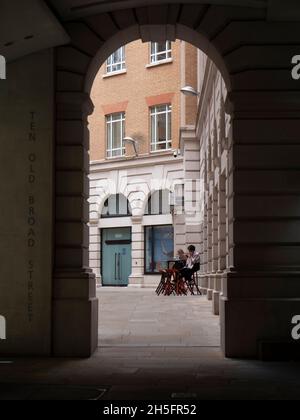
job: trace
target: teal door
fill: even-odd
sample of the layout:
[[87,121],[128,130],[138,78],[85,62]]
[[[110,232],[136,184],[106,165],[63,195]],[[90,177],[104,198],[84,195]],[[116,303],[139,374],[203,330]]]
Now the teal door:
[[112,229],[102,229],[102,286],[128,286],[129,281],[129,277],[131,274],[131,228],[116,228]]

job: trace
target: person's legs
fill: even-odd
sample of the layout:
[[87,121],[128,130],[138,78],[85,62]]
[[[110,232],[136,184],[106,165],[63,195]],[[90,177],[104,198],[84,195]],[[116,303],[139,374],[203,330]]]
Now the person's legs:
[[192,270],[188,268],[184,268],[181,272],[182,277],[184,277],[186,281],[189,281],[190,283],[193,273],[193,271]]

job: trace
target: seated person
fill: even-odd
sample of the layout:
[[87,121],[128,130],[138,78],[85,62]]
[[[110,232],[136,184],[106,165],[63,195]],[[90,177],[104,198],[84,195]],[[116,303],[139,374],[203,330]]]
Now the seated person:
[[186,266],[186,262],[188,257],[182,249],[181,249],[177,251],[178,259],[177,261],[176,261],[171,269],[165,269],[163,268],[161,262],[157,263],[157,269],[162,275],[162,280],[164,280],[169,276],[173,276],[171,275],[177,276],[175,275]]
[[173,270],[177,270],[177,271],[181,270],[186,266],[187,258],[188,258],[184,251],[181,248],[177,253],[178,259],[173,266]]
[[189,255],[184,268],[180,270],[181,275],[185,278],[186,281],[191,282],[193,274],[200,270],[200,254],[196,252],[196,247],[192,245],[188,247]]
[[186,262],[188,257],[182,249],[179,249],[177,253],[178,259],[174,264],[172,268],[171,269],[165,268],[163,268],[161,262],[158,262],[157,265],[157,271],[159,271],[161,273],[170,273],[176,271],[178,271],[182,269],[186,266]]

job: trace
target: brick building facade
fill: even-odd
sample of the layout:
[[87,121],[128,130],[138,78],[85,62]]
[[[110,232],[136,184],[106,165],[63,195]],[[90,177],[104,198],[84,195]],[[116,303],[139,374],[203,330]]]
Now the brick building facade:
[[[195,127],[197,108],[197,98],[183,96],[179,90],[186,84],[197,85],[197,68],[198,50],[191,45],[181,41],[161,44],[137,41],[123,47],[111,56],[101,68],[95,80],[91,94],[95,109],[89,121],[91,143],[90,156],[91,160],[90,187],[91,202],[90,221],[90,265],[97,277],[99,284],[149,286],[156,284],[160,264],[165,265],[167,259],[173,257],[177,248],[185,248],[191,241],[200,247],[199,235],[195,235],[194,229],[187,235],[183,208],[178,209],[178,203],[183,199],[185,181],[184,158],[179,151],[182,130],[189,126]],[[115,257],[109,262],[110,272],[103,273],[106,268],[101,263],[106,256],[106,251],[110,255],[105,236],[126,235],[125,241],[131,242],[131,247],[119,246],[114,242],[115,248],[109,248]],[[124,214],[114,214],[112,218],[102,210],[120,201],[129,203],[129,212]],[[151,240],[146,235],[163,236],[168,239],[156,239],[154,255],[148,255]],[[126,253],[126,258],[131,260],[130,267],[121,261],[120,252]],[[136,150],[131,143],[122,141],[126,136],[136,140]],[[124,265],[124,273],[120,275],[119,265]],[[164,201],[162,210],[158,210],[160,200]],[[153,200],[151,212],[149,208],[149,200]]]

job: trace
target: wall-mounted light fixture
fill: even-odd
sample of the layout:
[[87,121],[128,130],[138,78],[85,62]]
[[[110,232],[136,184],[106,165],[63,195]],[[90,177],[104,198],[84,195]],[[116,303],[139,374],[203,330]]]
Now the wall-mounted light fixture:
[[185,96],[189,96],[196,97],[200,96],[200,92],[199,92],[192,87],[190,86],[186,86],[181,89],[181,94],[182,92]]
[[181,156],[181,150],[179,149],[175,149],[174,151],[173,149],[173,154],[174,158],[176,158],[180,156]]

